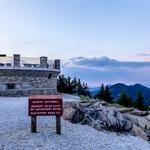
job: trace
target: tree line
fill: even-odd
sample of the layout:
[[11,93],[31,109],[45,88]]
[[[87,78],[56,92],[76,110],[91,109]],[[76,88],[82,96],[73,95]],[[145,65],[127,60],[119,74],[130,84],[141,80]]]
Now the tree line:
[[58,92],[65,93],[74,94],[86,96],[90,96],[90,93],[89,88],[87,84],[88,83],[81,82],[81,80],[80,79],[75,77],[72,80],[72,78],[68,76],[68,77],[63,76],[65,75],[59,75],[57,82],[57,86]]
[[140,110],[147,110],[148,108],[145,103],[144,100],[144,98],[141,92],[139,90],[136,94],[136,97],[134,101],[131,97],[130,97],[123,91],[124,92],[120,93],[120,95],[115,101],[113,96],[112,98],[112,95],[110,91],[108,86],[104,87],[104,85],[102,84],[99,91],[95,96],[95,98],[104,100],[105,101],[111,103],[117,103],[123,106],[128,107],[134,107]]

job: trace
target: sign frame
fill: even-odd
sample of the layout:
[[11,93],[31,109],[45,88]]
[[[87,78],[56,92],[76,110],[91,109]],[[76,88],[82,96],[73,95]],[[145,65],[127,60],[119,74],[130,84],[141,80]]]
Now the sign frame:
[[31,116],[31,132],[36,133],[37,131],[37,116],[56,116],[56,133],[60,135],[61,133],[61,117],[63,113],[63,102],[62,95],[33,95],[28,97],[28,116]]

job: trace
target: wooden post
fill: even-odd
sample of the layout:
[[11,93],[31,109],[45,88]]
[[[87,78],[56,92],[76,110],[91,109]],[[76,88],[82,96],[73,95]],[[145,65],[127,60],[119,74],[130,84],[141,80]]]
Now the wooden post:
[[61,134],[61,116],[56,116],[56,134],[62,135]]
[[32,133],[36,133],[36,116],[31,116],[31,131]]

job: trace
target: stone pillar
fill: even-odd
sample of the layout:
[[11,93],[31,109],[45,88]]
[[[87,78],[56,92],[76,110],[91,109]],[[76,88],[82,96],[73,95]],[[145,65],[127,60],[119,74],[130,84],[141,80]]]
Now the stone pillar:
[[61,60],[57,59],[54,61],[54,65],[55,69],[60,69],[60,61]]
[[41,57],[40,58],[40,67],[45,68],[49,67],[48,66],[47,59],[47,57],[43,56]]
[[12,55],[14,56],[14,67],[20,67],[20,56],[21,55],[17,54]]

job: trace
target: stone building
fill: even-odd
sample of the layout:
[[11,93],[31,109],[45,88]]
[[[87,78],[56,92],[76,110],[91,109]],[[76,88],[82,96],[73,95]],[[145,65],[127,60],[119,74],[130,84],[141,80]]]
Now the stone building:
[[19,54],[14,54],[13,57],[8,57],[4,55],[0,55],[0,96],[25,96],[34,95],[41,94],[39,95],[48,94],[57,94],[57,77],[60,72],[60,60],[48,60],[48,58],[44,56],[39,58],[30,58],[22,57],[21,58]]

